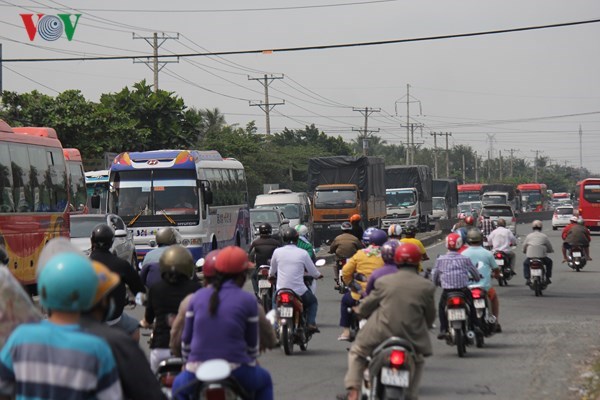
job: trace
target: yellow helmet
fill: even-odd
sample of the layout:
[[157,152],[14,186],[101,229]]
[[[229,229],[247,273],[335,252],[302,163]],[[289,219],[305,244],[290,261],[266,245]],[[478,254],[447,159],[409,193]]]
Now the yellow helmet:
[[96,305],[114,289],[120,283],[120,279],[119,275],[113,272],[107,267],[103,264],[97,261],[92,261],[92,265],[95,272],[98,278],[98,286],[95,297],[93,301],[92,307]]

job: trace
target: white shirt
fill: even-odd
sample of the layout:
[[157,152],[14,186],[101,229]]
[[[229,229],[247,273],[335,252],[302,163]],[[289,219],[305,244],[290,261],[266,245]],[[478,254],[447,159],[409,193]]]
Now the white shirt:
[[312,261],[306,250],[299,248],[294,244],[289,244],[285,246],[275,249],[271,258],[271,266],[269,276],[277,276],[276,288],[280,289],[284,288],[291,289],[298,295],[301,296],[308,290],[304,280],[305,271],[310,276],[316,278],[320,277],[320,273]]
[[511,250],[511,245],[516,245],[516,239],[513,233],[508,229],[504,227],[499,226],[491,232],[488,236],[488,242],[490,242],[494,251],[498,250],[506,252]]

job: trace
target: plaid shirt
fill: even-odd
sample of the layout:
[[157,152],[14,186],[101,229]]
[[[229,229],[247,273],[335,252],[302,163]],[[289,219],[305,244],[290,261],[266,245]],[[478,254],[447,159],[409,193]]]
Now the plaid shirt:
[[486,237],[494,230],[494,226],[493,221],[488,218],[484,218],[480,223],[481,230],[483,235]]
[[432,280],[435,285],[440,286],[444,289],[457,289],[466,288],[469,284],[471,275],[474,279],[472,280],[479,280],[480,275],[477,268],[473,264],[469,258],[457,252],[450,251],[446,254],[441,256],[436,260],[434,268],[432,272]]

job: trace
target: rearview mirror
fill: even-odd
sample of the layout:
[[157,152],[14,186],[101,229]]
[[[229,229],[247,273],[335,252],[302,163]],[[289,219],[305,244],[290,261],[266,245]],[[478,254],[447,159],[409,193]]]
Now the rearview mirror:
[[116,229],[114,236],[118,238],[126,237],[127,236],[127,232],[126,230],[118,229],[117,231]]

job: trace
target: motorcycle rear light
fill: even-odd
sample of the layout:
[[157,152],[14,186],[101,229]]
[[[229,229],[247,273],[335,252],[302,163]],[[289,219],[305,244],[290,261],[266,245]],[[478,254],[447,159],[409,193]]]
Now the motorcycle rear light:
[[390,355],[390,363],[391,367],[395,368],[399,368],[404,364],[406,355],[404,351],[400,350],[392,350],[391,354]]
[[208,400],[227,400],[226,397],[226,393],[224,388],[220,387],[216,388],[208,388],[205,393],[205,399]]
[[460,306],[464,304],[464,299],[460,297],[452,297],[447,300],[447,305],[455,307]]
[[266,269],[261,269],[259,272],[261,276],[268,277],[269,273],[269,269],[268,269],[264,268]]
[[472,292],[472,296],[474,299],[478,299],[483,298],[483,293],[481,289],[473,289]]
[[164,387],[169,387],[169,388],[173,386],[173,383],[177,374],[170,373],[166,373],[168,374],[161,375],[159,379],[160,384]]
[[291,302],[291,298],[289,293],[281,293],[279,296],[280,302],[285,303],[289,303]]
[[502,253],[496,253],[495,255],[496,259],[502,259]]

